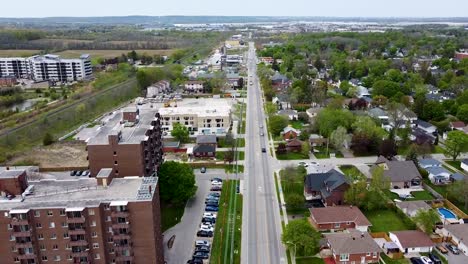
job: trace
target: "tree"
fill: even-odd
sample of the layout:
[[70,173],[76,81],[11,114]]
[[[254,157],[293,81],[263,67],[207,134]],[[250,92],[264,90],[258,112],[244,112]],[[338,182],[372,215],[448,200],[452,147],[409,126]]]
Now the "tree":
[[188,164],[184,163],[180,163],[173,161],[169,161],[162,164],[160,168],[158,173],[160,189],[160,199],[163,201],[179,205],[183,205],[186,201],[195,195],[197,188],[195,184],[195,175],[192,168]]
[[282,242],[291,250],[296,250],[296,255],[301,255],[308,256],[316,254],[318,252],[319,242],[321,236],[310,224],[306,219],[297,219],[289,222],[286,226],[282,235]]
[[445,114],[443,106],[438,102],[434,101],[428,101],[430,102],[425,103],[423,107],[423,112],[421,118],[422,119],[428,121],[430,120],[439,121],[443,120],[445,118]]
[[280,135],[281,131],[288,125],[288,119],[285,117],[277,115],[276,115],[269,117],[269,128],[272,134],[278,136],[276,135]]
[[310,150],[310,146],[308,142],[304,142],[302,143],[301,152],[303,156],[305,156],[309,157]]
[[370,186],[373,190],[378,190],[380,191],[390,189],[391,183],[391,182],[389,177],[384,175],[384,170],[383,168],[379,166],[375,166],[371,173],[372,175]]
[[373,95],[382,95],[388,98],[391,98],[401,89],[399,84],[395,82],[386,80],[378,80],[380,81],[376,81],[373,85],[373,92],[372,90]]
[[52,135],[48,132],[44,135],[43,140],[43,145],[46,146],[50,145],[54,143],[54,139]]
[[174,123],[173,126],[173,130],[171,131],[171,135],[182,143],[185,143],[189,141],[189,133],[188,128],[183,125],[179,123]]
[[286,207],[287,205],[288,210],[293,210],[291,211],[303,209],[304,207],[304,196],[297,193],[290,193],[285,196]]
[[468,190],[468,177],[464,177],[464,180],[455,182],[449,186],[448,191],[449,200],[450,199],[452,199],[464,204],[464,209],[468,211],[468,192],[465,190]]
[[388,101],[387,97],[386,97],[382,95],[378,95],[373,97],[372,104],[380,106],[382,106],[386,105]]
[[361,202],[363,202],[368,190],[367,189],[367,182],[363,181],[359,181],[351,184],[347,191],[345,192],[344,197],[346,203],[360,207],[364,204]]
[[468,123],[468,104],[465,104],[459,107],[457,112],[456,115],[458,119],[466,123]]
[[338,128],[331,133],[330,139],[331,143],[335,148],[336,149],[341,151],[344,147],[347,137],[347,132],[345,128],[341,126],[338,127]]
[[287,148],[285,143],[279,143],[276,151],[277,154],[286,154],[287,152]]
[[436,223],[440,221],[440,219],[438,213],[433,209],[427,210],[419,209],[416,214],[413,218],[414,222],[418,224],[427,234],[431,234],[433,231]]
[[397,155],[397,147],[395,141],[392,139],[384,139],[380,144],[379,151],[379,155],[381,155],[390,160],[393,159],[394,156]]
[[354,120],[354,116],[351,112],[347,110],[326,108],[319,113],[316,119],[316,123],[318,127],[320,134],[325,137],[329,137],[334,130],[341,126],[347,129],[350,128]]
[[359,156],[371,154],[376,154],[377,150],[378,143],[374,138],[370,138],[367,134],[359,132],[353,134],[351,142],[351,149],[353,150],[354,154]]
[[445,155],[450,157],[455,161],[458,156],[463,152],[467,152],[468,150],[468,135],[463,132],[464,131],[454,130],[456,131],[452,131],[448,132],[446,141],[445,142],[446,149],[445,150]]

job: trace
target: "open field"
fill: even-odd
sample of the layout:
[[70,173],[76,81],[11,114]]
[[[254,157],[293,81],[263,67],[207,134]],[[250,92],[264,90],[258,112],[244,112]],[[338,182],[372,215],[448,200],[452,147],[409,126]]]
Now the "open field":
[[[131,50],[68,50],[60,52],[54,54],[60,55],[64,58],[74,58],[78,57],[82,54],[88,54],[92,56],[93,57],[110,58],[117,57],[123,54],[127,54]],[[170,50],[134,50],[139,54],[145,54],[153,56],[156,55],[171,55],[173,51],[173,50],[168,49]]]
[[11,49],[7,50],[0,50],[0,57],[27,57],[31,56],[40,52],[40,50],[14,50]]

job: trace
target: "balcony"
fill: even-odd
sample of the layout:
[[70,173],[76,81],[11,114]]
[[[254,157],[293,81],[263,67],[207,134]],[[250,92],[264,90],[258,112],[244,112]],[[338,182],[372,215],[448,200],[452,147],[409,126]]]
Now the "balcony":
[[122,217],[124,218],[129,217],[130,213],[127,211],[115,211],[111,212],[111,217]]
[[31,237],[31,230],[27,230],[29,231],[13,231],[13,235],[16,237]]
[[89,243],[85,240],[80,240],[76,241],[71,241],[69,242],[70,246],[87,246],[88,244]]
[[87,232],[83,229],[77,229],[73,230],[69,230],[68,233],[70,235],[85,235],[86,233]]
[[29,220],[27,219],[20,219],[14,218],[12,219],[10,224],[13,226],[22,225],[29,225]]
[[32,242],[28,242],[22,243],[16,242],[15,246],[17,249],[24,248],[32,248],[33,246]]
[[112,229],[116,229],[125,228],[127,229],[130,228],[130,223],[128,222],[124,222],[126,223],[117,223],[112,225]]
[[132,261],[133,263],[134,259],[134,256],[118,256],[117,258],[116,256],[116,261],[120,262],[123,261]]
[[131,235],[128,233],[126,234],[119,234],[113,235],[113,239],[114,241],[117,240],[127,240],[131,239]]
[[89,251],[84,251],[80,252],[72,252],[71,255],[73,257],[78,257],[76,258],[84,257],[88,257],[89,255]]
[[28,253],[20,255],[16,256],[19,258],[17,259],[23,260],[32,259],[36,259],[36,254],[32,253]]
[[121,250],[128,249],[130,250],[132,248],[133,244],[131,242],[128,244],[124,244],[114,243],[114,248],[117,250]]
[[72,224],[81,223],[85,223],[85,219],[86,221],[85,217],[77,217],[73,218],[67,218],[67,223],[74,223]]

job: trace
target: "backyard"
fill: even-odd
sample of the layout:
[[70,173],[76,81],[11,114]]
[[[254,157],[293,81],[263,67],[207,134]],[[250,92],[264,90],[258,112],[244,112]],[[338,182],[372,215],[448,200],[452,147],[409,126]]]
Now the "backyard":
[[[404,200],[406,201],[427,200],[433,200],[434,198],[431,193],[425,190],[421,191],[410,192],[413,198],[408,198]],[[401,199],[396,193],[392,192],[389,190],[385,190],[384,192],[387,196],[389,198],[392,200],[397,199],[401,200]]]
[[277,159],[280,160],[296,160],[309,159],[309,156],[302,153],[301,152],[297,153],[293,152],[288,152],[290,153],[278,154],[277,155]]
[[402,214],[398,214],[397,212],[390,209],[381,209],[383,210],[365,211],[364,212],[365,215],[372,224],[370,228],[371,232],[384,232],[406,230],[413,230],[414,226],[406,216]]
[[330,158],[330,153],[335,153],[335,157],[338,158],[343,158],[343,154],[341,152],[329,147],[328,146],[328,150],[326,146],[319,147],[321,146],[317,146],[313,147],[314,151],[313,153],[316,158],[319,159],[325,159]]
[[359,171],[354,165],[343,165],[339,166],[339,168],[347,177],[353,181],[360,180],[366,180],[366,176]]

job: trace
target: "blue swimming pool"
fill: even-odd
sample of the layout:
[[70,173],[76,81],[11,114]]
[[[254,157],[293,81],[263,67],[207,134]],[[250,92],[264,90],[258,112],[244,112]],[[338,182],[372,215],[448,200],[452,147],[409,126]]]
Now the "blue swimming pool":
[[457,219],[457,217],[451,210],[444,208],[438,208],[438,211],[441,216],[445,219]]

